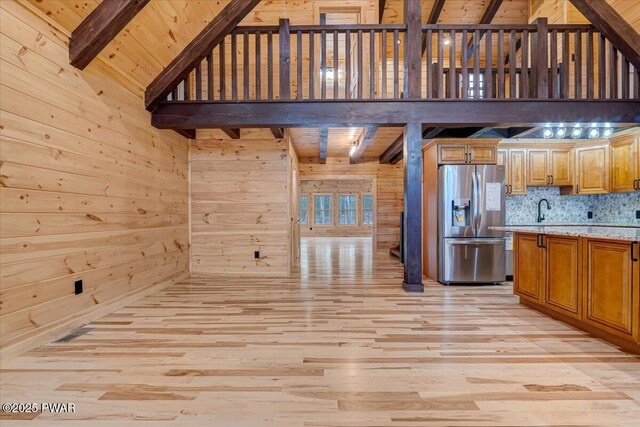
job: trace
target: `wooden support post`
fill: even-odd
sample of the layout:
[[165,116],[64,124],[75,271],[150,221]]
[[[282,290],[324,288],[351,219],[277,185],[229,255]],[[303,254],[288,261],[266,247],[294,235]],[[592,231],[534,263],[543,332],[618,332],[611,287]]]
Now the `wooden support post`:
[[548,54],[548,20],[545,16],[544,18],[538,18],[535,23],[537,28],[536,39],[536,72],[537,98],[549,98],[549,77]]
[[422,5],[420,0],[404,0],[404,15],[407,27],[404,42],[404,97],[410,99],[418,99],[421,95],[421,75],[422,39],[422,23],[421,19],[422,13]]
[[408,292],[423,292],[422,275],[422,153],[422,124],[417,122],[411,122],[406,125],[404,132],[403,150],[404,168],[404,227],[403,232],[404,274],[403,289]]
[[288,100],[291,98],[290,91],[290,38],[289,19],[279,19],[279,79],[280,99],[284,100]]

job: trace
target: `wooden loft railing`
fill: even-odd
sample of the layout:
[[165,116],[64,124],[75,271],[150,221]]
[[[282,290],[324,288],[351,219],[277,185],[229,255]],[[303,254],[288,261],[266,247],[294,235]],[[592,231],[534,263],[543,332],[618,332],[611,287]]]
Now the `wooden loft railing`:
[[[391,100],[403,98],[404,74],[403,44],[406,36],[406,25],[290,26],[282,19],[279,26],[238,26],[199,63],[167,97],[165,102],[197,101],[222,102],[297,100],[302,101],[331,100]],[[476,100],[481,99],[595,99],[606,100],[639,98],[639,72],[604,36],[589,25],[546,25],[546,20],[533,25],[422,25],[422,74],[420,84],[422,99]]]

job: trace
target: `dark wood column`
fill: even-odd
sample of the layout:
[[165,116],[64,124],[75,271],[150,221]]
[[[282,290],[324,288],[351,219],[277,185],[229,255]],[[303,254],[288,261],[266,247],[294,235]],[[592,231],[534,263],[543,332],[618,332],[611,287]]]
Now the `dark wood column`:
[[404,259],[404,274],[403,287],[406,292],[423,292],[422,275],[422,174],[423,170],[422,163],[422,123],[415,122],[406,124],[404,132],[403,150],[404,168],[404,225],[403,229]]

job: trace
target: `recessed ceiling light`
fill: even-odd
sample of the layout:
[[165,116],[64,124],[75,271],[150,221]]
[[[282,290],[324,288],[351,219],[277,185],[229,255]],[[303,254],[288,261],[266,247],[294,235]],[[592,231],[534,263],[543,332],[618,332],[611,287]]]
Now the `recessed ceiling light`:
[[592,139],[597,138],[600,136],[600,131],[597,127],[593,127],[589,129],[588,137]]
[[546,139],[548,139],[552,137],[553,135],[553,130],[550,128],[545,128],[543,132],[543,137]]
[[579,139],[582,134],[583,130],[580,124],[575,124],[571,134],[572,138],[577,139],[578,137]]

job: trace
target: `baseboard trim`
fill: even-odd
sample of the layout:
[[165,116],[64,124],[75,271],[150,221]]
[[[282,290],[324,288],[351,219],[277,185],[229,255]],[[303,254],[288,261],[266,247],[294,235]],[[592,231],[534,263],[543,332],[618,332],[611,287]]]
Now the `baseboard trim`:
[[150,285],[144,288],[127,293],[124,297],[112,302],[97,308],[91,307],[86,309],[75,315],[64,318],[44,327],[45,329],[34,335],[0,350],[0,366],[9,361],[26,352],[42,345],[50,343],[63,337],[74,330],[102,317],[112,313],[145,297],[161,290],[168,286],[187,279],[190,275],[188,271],[171,279],[165,281]]

